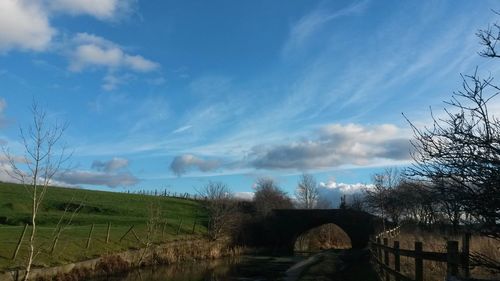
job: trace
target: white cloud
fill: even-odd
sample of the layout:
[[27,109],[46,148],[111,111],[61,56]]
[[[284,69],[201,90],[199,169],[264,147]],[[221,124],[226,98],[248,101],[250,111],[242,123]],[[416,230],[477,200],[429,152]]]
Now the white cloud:
[[97,18],[103,20],[108,20],[114,18],[118,13],[127,9],[130,5],[130,1],[122,0],[51,0],[49,4],[52,10],[60,12],[67,13],[73,15],[89,15]]
[[156,69],[160,66],[158,64],[152,61],[148,60],[143,57],[139,55],[125,55],[123,59],[124,59],[124,65],[125,65],[136,71],[143,72],[148,72]]
[[253,192],[235,192],[234,195],[235,198],[243,200],[247,200],[249,201],[253,200],[255,193]]
[[369,184],[357,183],[353,184],[343,183],[339,183],[334,180],[330,180],[326,182],[320,182],[319,185],[321,189],[334,190],[338,190],[340,193],[345,194],[352,194],[361,192],[365,190],[374,188],[374,184]]
[[2,159],[4,160],[0,160],[0,182],[10,182],[19,183],[18,179],[15,178],[11,176],[13,173],[14,172],[11,166],[7,161],[6,163],[6,159]]
[[315,137],[289,143],[269,146],[257,146],[253,148],[251,165],[260,169],[315,169],[335,167],[346,165],[352,165],[363,166],[370,165],[379,160],[388,160],[401,161],[410,159],[410,150],[409,137],[398,127],[388,124],[373,126],[366,126],[355,124],[333,124],[322,127],[317,133]]
[[129,160],[124,158],[115,157],[110,160],[106,161],[102,161],[96,160],[92,162],[91,168],[97,170],[97,171],[112,172],[125,168],[129,165]]
[[[136,0],[29,0],[0,0],[0,52],[5,52],[14,49],[37,51],[44,51],[49,47],[53,38],[57,32],[56,28],[52,26],[49,19],[53,17],[55,13],[64,13],[74,15],[89,15],[101,20],[111,20],[116,18],[131,11]],[[153,67],[150,62],[139,56],[130,56],[125,59],[130,66],[140,71],[147,71]]]
[[195,168],[203,172],[211,171],[216,169],[220,166],[220,162],[216,160],[206,160],[195,156],[191,154],[185,154],[178,156],[174,157],[170,165],[170,170],[174,173],[179,176],[185,173],[190,169]]
[[97,67],[107,68],[109,70],[126,69],[138,72],[149,72],[159,68],[159,64],[155,62],[148,60],[141,56],[127,54],[121,47],[114,43],[101,37],[92,34],[80,33],[73,38],[73,47],[71,51],[70,60],[71,60],[70,67],[71,71],[81,71],[86,68]]
[[49,45],[56,32],[54,28],[50,26],[48,16],[38,2],[26,0],[0,0],[0,52],[15,49],[39,51],[45,50]]
[[[188,153],[175,157],[170,164],[170,170],[179,176],[194,168],[202,172],[209,172],[220,168],[224,170],[243,170],[252,169],[275,170],[293,170],[297,171],[312,170],[321,170],[339,167],[362,167],[381,165],[394,165],[407,163],[411,159],[410,152],[412,148],[409,141],[412,133],[408,130],[404,130],[391,124],[387,124],[368,126],[357,124],[331,124],[322,127],[306,136],[298,136],[296,141],[275,140],[272,144],[265,144],[255,145],[246,150],[241,147],[236,148],[237,152],[231,153],[232,146],[219,145],[213,150],[208,146],[190,149]],[[209,160],[194,156],[194,152],[211,156]]]
[[352,184],[346,183],[337,183],[334,178],[325,182],[319,182],[319,193],[320,197],[323,202],[328,202],[331,207],[336,208],[338,207],[341,201],[341,196],[346,196],[346,201],[349,202],[353,196],[357,196],[362,195],[363,191],[375,187],[371,184],[357,183]]

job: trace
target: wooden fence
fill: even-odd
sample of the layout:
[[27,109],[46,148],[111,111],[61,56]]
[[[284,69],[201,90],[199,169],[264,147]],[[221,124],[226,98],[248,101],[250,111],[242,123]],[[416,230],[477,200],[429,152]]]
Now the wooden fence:
[[376,238],[380,238],[385,236],[386,237],[395,237],[399,235],[400,234],[401,226],[402,225],[399,225],[395,227],[382,232],[375,236]]
[[[195,234],[197,226],[200,225],[200,219],[196,217],[192,226],[185,224],[183,226],[183,218],[181,218],[177,224],[168,223],[166,218],[164,222],[158,224],[155,233],[157,237],[151,237],[151,239],[162,240],[154,242],[165,242],[164,239],[166,232],[166,228],[169,224],[174,230],[172,234],[176,236],[181,234],[181,232],[187,234]],[[45,242],[49,242],[50,249],[45,249],[46,252],[51,255],[57,250],[59,240],[63,231],[63,227],[56,227],[54,230],[54,234]],[[131,225],[123,235],[120,234],[120,239],[117,239],[116,243],[120,244],[131,233],[137,244],[138,242],[141,247],[146,244],[135,231],[135,225]],[[87,250],[90,249],[96,239],[96,234],[94,230],[96,224],[92,224],[89,226],[78,226],[78,228],[83,227],[89,227],[88,235],[86,235],[84,244],[82,248]],[[25,235],[26,231],[29,226],[27,223],[21,232],[11,256],[11,260],[13,261],[17,258],[23,243],[26,240]],[[111,231],[111,223],[108,222],[105,226],[105,237],[101,237],[102,242],[106,244],[111,243],[110,235]],[[83,239],[83,237],[79,237],[79,239]]]
[[[423,269],[423,261],[426,260],[446,263],[447,267],[447,277],[455,276],[456,278],[459,274],[459,268],[462,268],[462,277],[469,278],[469,252],[470,234],[464,234],[463,239],[462,248],[460,252],[458,241],[447,241],[447,252],[433,252],[423,251],[423,246],[422,242],[414,242],[414,250],[401,249],[398,241],[394,241],[392,247],[388,245],[388,239],[384,237],[381,244],[381,238],[377,238],[376,241],[371,241],[371,246],[374,254],[373,257],[380,269],[382,279],[386,281],[390,281],[392,275],[396,281],[404,280],[405,281],[421,281],[425,280]],[[415,280],[401,273],[401,265],[400,256],[414,258],[414,266]],[[390,255],[393,255],[393,266],[390,265]]]

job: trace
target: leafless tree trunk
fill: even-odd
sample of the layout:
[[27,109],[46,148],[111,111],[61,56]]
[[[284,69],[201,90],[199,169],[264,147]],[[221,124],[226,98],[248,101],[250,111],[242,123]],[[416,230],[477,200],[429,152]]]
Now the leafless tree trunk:
[[296,190],[295,194],[299,207],[307,209],[314,209],[317,204],[319,193],[318,187],[317,183],[315,179],[312,175],[304,173],[301,177]]
[[208,235],[212,240],[216,240],[227,234],[229,234],[235,224],[236,216],[235,212],[236,210],[236,205],[231,192],[228,186],[221,182],[209,182],[200,190],[198,192],[201,197],[205,199],[205,205],[208,211]]
[[4,152],[12,169],[6,172],[14,179],[24,185],[31,198],[31,231],[29,239],[29,250],[26,265],[26,272],[23,280],[28,280],[33,262],[38,252],[36,248],[37,220],[37,216],[48,188],[52,181],[54,175],[62,170],[62,166],[70,157],[64,146],[58,147],[62,136],[68,125],[58,123],[48,124],[47,115],[45,111],[39,107],[37,103],[33,102],[31,109],[32,119],[32,124],[25,129],[20,128],[20,136],[23,147],[24,153],[21,160],[4,147]]

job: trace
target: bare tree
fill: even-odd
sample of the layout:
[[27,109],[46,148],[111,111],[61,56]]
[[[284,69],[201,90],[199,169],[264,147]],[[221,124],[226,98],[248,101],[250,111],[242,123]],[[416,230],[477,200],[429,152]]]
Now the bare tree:
[[373,177],[374,189],[365,189],[365,199],[367,204],[374,212],[379,214],[384,220],[388,218],[392,219],[393,222],[397,223],[400,216],[400,209],[394,192],[396,187],[400,184],[402,179],[400,171],[396,168],[386,168],[383,172],[374,174]]
[[337,207],[333,205],[333,203],[330,198],[328,198],[325,196],[320,194],[320,195],[317,201],[316,205],[316,209],[331,209]]
[[412,144],[416,150],[413,155],[414,163],[410,170],[412,176],[425,179],[434,183],[446,182],[446,184],[435,184],[434,187],[442,194],[452,195],[454,200],[462,205],[465,212],[471,215],[475,221],[474,225],[480,225],[480,232],[500,239],[500,139],[500,120],[490,114],[488,104],[499,93],[500,89],[492,84],[493,78],[481,79],[476,72],[472,75],[468,76],[462,76],[463,80],[462,90],[453,93],[451,100],[446,102],[445,117],[439,118],[433,117],[433,126],[422,129],[418,128],[408,120],[413,129],[414,137]]
[[[483,50],[479,52],[479,56],[490,58],[500,58],[499,52],[497,49],[500,42],[500,24],[495,23],[490,25],[485,29],[480,29],[476,34],[480,41],[480,44],[484,46]],[[495,13],[500,15],[497,11],[492,11]]]
[[347,208],[352,210],[363,211],[365,210],[364,197],[361,195],[363,194],[355,193],[350,196],[348,201],[347,202]]
[[273,179],[267,178],[259,178],[256,183],[254,201],[256,209],[258,214],[265,216],[269,214],[272,209],[284,209],[293,208],[293,204],[292,201],[284,191],[277,185]]
[[20,127],[20,136],[24,151],[21,161],[6,148],[3,149],[11,169],[6,171],[10,176],[23,185],[30,195],[31,199],[31,231],[29,239],[29,250],[26,265],[26,272],[24,276],[24,280],[28,280],[33,262],[39,252],[36,246],[37,226],[37,216],[45,196],[54,176],[61,171],[64,164],[72,154],[68,154],[64,146],[60,146],[61,138],[67,127],[66,123],[63,124],[58,122],[50,124],[47,118],[47,113],[34,101],[31,108],[32,120],[32,124],[25,129]]
[[206,204],[205,205],[208,211],[208,235],[212,240],[216,240],[227,234],[231,231],[236,219],[235,215],[236,205],[232,194],[229,188],[225,183],[219,182],[209,182],[200,190],[198,192],[201,197],[205,199]]
[[435,198],[438,204],[439,211],[444,215],[451,224],[455,232],[457,231],[461,220],[464,213],[464,207],[462,206],[460,198],[457,198],[457,193],[449,193],[445,191],[450,190],[450,187],[446,186],[453,184],[445,179],[441,179],[441,181],[432,183],[430,191],[433,193],[433,198]]
[[311,209],[315,208],[318,202],[319,196],[319,191],[317,183],[315,179],[312,175],[304,173],[301,177],[295,192],[296,199],[300,208]]

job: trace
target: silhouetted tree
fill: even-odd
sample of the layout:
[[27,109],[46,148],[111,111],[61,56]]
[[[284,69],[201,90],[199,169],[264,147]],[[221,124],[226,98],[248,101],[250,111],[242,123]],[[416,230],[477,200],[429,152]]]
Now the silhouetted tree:
[[384,220],[388,218],[392,219],[393,222],[398,223],[401,212],[401,208],[394,190],[401,182],[401,174],[399,170],[395,168],[386,168],[383,172],[374,174],[373,177],[374,189],[365,189],[365,201],[368,207],[375,213],[379,214]]
[[265,216],[269,214],[272,209],[284,209],[293,208],[293,204],[292,201],[284,191],[277,185],[273,179],[267,178],[259,178],[255,185],[255,190],[254,201],[257,213],[260,215]]
[[[433,121],[432,126],[421,129],[407,119],[413,129],[414,137],[412,144],[415,149],[413,156],[414,164],[410,170],[412,176],[432,182],[435,190],[442,196],[450,196],[448,202],[456,202],[463,207],[463,211],[474,219],[474,226],[480,225],[479,230],[487,235],[500,239],[500,121],[490,110],[491,101],[498,95],[500,88],[494,84],[492,77],[482,78],[478,75],[477,70],[471,75],[462,75],[462,89],[453,93],[450,101],[445,101],[444,116],[438,118],[431,112]],[[479,54],[484,57],[491,58],[500,58],[497,47],[500,40],[500,25],[494,24],[483,30],[479,30],[477,35],[484,48]],[[459,212],[458,206],[443,206],[452,208],[448,211]],[[460,213],[450,214],[454,221],[458,220]]]
[[410,122],[414,132],[414,139],[411,143],[416,150],[413,154],[414,164],[409,170],[412,176],[425,179],[433,183],[437,193],[449,196],[456,202],[463,206],[465,212],[473,216],[476,222],[480,223],[482,232],[500,239],[500,228],[498,224],[500,220],[500,121],[489,112],[488,102],[498,94],[499,88],[492,84],[493,78],[481,79],[476,73],[469,76],[463,76],[463,90],[454,92],[450,101],[446,102],[445,117],[439,118],[433,117],[433,126],[420,129]]
[[340,203],[338,208],[341,209],[347,209],[346,197],[345,193],[344,195],[342,195],[340,199],[341,199]]
[[360,194],[355,194],[357,193],[350,195],[349,199],[346,204],[348,209],[360,211],[365,211],[364,200],[363,196]]

